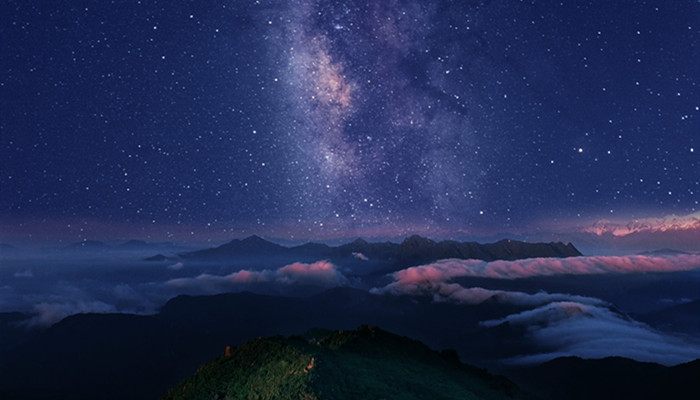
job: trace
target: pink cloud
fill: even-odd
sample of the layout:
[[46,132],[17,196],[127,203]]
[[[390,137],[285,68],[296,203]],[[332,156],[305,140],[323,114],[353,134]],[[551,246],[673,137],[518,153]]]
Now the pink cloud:
[[267,273],[263,271],[263,272],[252,271],[246,270],[240,270],[242,271],[235,272],[226,276],[227,280],[234,283],[245,283],[264,282],[268,280]]
[[700,267],[700,254],[680,254],[665,256],[652,256],[642,255],[620,256],[575,257],[563,258],[536,258],[512,261],[505,261],[501,260],[490,262],[475,260],[445,259],[431,264],[409,268],[395,272],[393,276],[396,281],[405,284],[415,284],[423,282],[444,281],[459,277],[479,277],[499,279],[512,279],[538,276],[574,274],[572,275],[620,273],[668,272],[692,270]]
[[598,304],[601,300],[566,294],[551,294],[542,292],[534,294],[477,288],[465,288],[449,281],[462,277],[475,277],[499,279],[513,279],[539,276],[635,273],[684,271],[700,268],[700,254],[681,254],[669,256],[653,256],[637,255],[620,257],[616,256],[555,258],[539,258],[511,261],[500,261],[488,262],[477,260],[465,260],[453,259],[441,260],[431,264],[403,269],[392,274],[394,281],[382,288],[375,288],[371,291],[376,294],[389,293],[397,295],[432,295],[435,301],[449,301],[466,304],[477,304],[490,299],[506,303],[525,305],[535,305],[567,300]]
[[269,270],[256,271],[242,270],[226,275],[201,274],[193,278],[179,278],[166,281],[167,285],[178,287],[204,290],[210,292],[218,292],[233,284],[237,285],[259,283],[298,284],[305,284],[317,286],[328,287],[346,284],[348,279],[330,262],[324,260],[309,264],[299,262],[290,264],[273,271]]
[[278,281],[285,283],[302,283],[322,285],[322,286],[343,284],[347,282],[346,278],[341,274],[333,264],[328,261],[324,260],[309,264],[297,262],[278,269],[275,274]]
[[308,264],[299,262],[288,265],[279,269],[277,274],[298,274],[319,273],[317,272],[323,273],[331,271],[335,271],[335,267],[332,263],[325,261],[319,261],[312,264]]
[[700,211],[686,216],[680,216],[672,215],[661,218],[644,218],[640,219],[611,221],[612,220],[600,220],[595,222],[589,226],[582,228],[582,232],[591,233],[600,236],[608,234],[618,237],[630,235],[634,233],[650,233],[681,231],[690,231],[694,230],[700,232]]
[[621,256],[575,257],[560,259],[538,258],[514,261],[495,261],[490,263],[485,267],[481,276],[493,278],[510,279],[546,275],[581,274],[632,273],[655,272],[667,272],[691,270],[700,267],[700,254],[680,254],[669,256],[649,256],[643,255]]
[[265,282],[269,280],[270,271],[257,271],[241,270],[224,276],[219,275],[201,274],[193,278],[178,278],[167,281],[168,285],[177,287],[205,289],[209,291],[215,290],[220,286],[228,284],[245,284],[250,283]]
[[697,358],[700,353],[700,346],[657,332],[645,325],[622,315],[603,300],[579,295],[541,292],[532,293],[461,286],[452,280],[461,277],[476,277],[502,279],[512,279],[552,275],[619,274],[683,271],[700,268],[700,253],[659,256],[638,255],[619,257],[538,258],[513,261],[443,260],[431,264],[403,269],[392,274],[393,282],[381,288],[372,288],[371,293],[416,296],[430,296],[434,302],[447,302],[470,305],[479,304],[487,301],[510,304],[534,308],[499,319],[480,322],[482,326],[493,327],[506,323],[526,327],[525,340],[531,341],[541,353],[524,354],[505,361],[516,364],[536,364],[561,356],[576,356],[586,358],[599,358],[613,355],[668,365],[674,365]]

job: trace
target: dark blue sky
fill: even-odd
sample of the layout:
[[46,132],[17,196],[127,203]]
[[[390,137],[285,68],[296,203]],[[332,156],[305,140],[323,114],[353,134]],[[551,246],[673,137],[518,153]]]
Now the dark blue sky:
[[696,213],[700,207],[700,4],[696,1],[376,1],[372,2],[301,0],[285,2],[251,1],[4,1],[0,13],[0,221],[3,237],[144,237],[182,240],[262,234],[267,236],[320,238],[383,235],[517,232],[620,216],[637,218]]

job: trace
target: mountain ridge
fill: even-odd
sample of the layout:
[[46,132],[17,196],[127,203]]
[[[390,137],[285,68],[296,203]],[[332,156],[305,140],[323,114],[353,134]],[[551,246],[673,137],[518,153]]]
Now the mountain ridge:
[[287,338],[279,336],[255,339],[235,348],[228,346],[221,357],[210,361],[199,368],[196,373],[171,389],[162,399],[171,400],[209,397],[239,399],[249,398],[272,399],[344,399],[348,398],[461,399],[465,398],[484,399],[533,399],[506,378],[492,375],[486,371],[461,363],[451,351],[436,352],[420,342],[393,334],[373,326],[363,325],[353,330],[339,330],[328,332],[316,329],[301,335],[293,335]]
[[243,239],[235,239],[220,246],[178,254],[185,260],[223,260],[256,255],[262,253],[266,256],[288,260],[288,262],[303,261],[316,261],[320,259],[341,260],[356,259],[365,261],[377,260],[393,262],[394,267],[405,267],[449,258],[470,259],[478,259],[486,261],[503,260],[543,257],[571,257],[583,255],[572,243],[553,242],[545,243],[531,243],[508,239],[504,239],[493,243],[461,242],[446,240],[437,242],[418,235],[409,236],[399,244],[390,242],[372,243],[359,238],[343,245],[333,246],[312,242],[292,247],[282,246],[254,235]]

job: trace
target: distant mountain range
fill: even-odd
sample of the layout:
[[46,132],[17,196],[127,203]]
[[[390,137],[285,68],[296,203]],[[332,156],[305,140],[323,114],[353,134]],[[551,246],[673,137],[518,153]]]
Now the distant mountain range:
[[285,247],[256,236],[235,240],[217,247],[179,254],[183,259],[203,261],[223,261],[243,257],[260,256],[285,260],[289,262],[302,261],[316,261],[320,259],[329,259],[333,261],[372,261],[386,263],[401,268],[448,258],[469,259],[478,259],[487,261],[500,260],[511,260],[540,257],[569,257],[582,255],[571,243],[565,244],[560,242],[544,243],[529,243],[505,239],[491,244],[480,244],[475,242],[437,241],[415,235],[398,244],[392,242],[370,243],[362,239],[334,247],[317,243],[310,243],[293,247]]
[[681,216],[672,215],[661,218],[651,218],[637,219],[626,221],[621,221],[599,220],[584,228],[583,231],[601,236],[607,234],[619,237],[639,233],[678,232],[687,231],[698,233],[700,230],[700,211],[689,215]]

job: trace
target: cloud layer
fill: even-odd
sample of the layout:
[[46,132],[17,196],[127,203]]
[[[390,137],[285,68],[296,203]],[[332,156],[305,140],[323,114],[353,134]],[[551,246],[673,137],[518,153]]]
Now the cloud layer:
[[665,365],[675,365],[700,358],[700,346],[655,331],[646,325],[626,317],[604,306],[567,301],[555,302],[530,310],[508,316],[502,319],[482,322],[482,326],[491,327],[506,323],[527,328],[527,338],[544,351],[540,353],[518,356],[506,361],[516,364],[534,364],[544,362],[561,356],[576,356],[584,358],[602,358],[612,356],[618,356],[646,362],[653,362]]
[[22,323],[29,328],[46,328],[60,321],[66,317],[71,315],[83,313],[112,313],[118,311],[113,305],[94,300],[95,301],[70,301],[58,303],[59,302],[42,302],[34,306],[34,315],[29,319]]
[[445,259],[431,264],[404,269],[394,273],[395,285],[413,285],[423,282],[445,281],[459,277],[476,277],[500,279],[513,279],[552,275],[579,275],[621,273],[665,272],[684,271],[700,268],[700,254],[679,254],[678,255],[660,256],[635,255],[625,256],[572,257],[566,258],[535,258],[512,261],[498,261],[488,262],[477,260]]
[[393,283],[384,288],[370,290],[375,294],[381,294],[388,293],[396,295],[412,295],[416,296],[431,295],[434,302],[451,302],[459,304],[475,305],[488,301],[525,306],[535,306],[557,301],[578,301],[590,304],[604,304],[605,302],[599,299],[589,297],[566,294],[552,294],[542,291],[532,294],[516,291],[494,290],[477,287],[466,288],[456,283],[438,282],[424,282],[416,284],[397,284]]
[[276,270],[264,270],[260,271],[242,270],[226,275],[220,275],[202,274],[194,278],[181,278],[169,280],[165,284],[179,288],[198,289],[211,292],[232,285],[260,283],[274,283],[286,285],[308,285],[322,287],[333,287],[347,284],[348,280],[331,262],[323,260],[309,264],[299,262],[287,265]]
[[523,305],[539,305],[554,301],[568,300],[597,305],[601,300],[566,294],[551,294],[543,292],[532,294],[528,293],[486,289],[477,287],[465,288],[456,283],[450,283],[454,278],[471,277],[502,279],[514,279],[541,276],[570,274],[575,275],[686,271],[700,267],[700,254],[682,254],[669,256],[643,256],[645,255],[558,258],[538,258],[510,261],[498,261],[488,262],[477,260],[467,260],[453,259],[441,260],[431,264],[403,269],[392,274],[394,281],[382,288],[375,288],[371,291],[376,294],[389,293],[397,295],[432,295],[435,301],[449,301],[465,304],[478,304],[490,299],[498,302]]
[[376,294],[431,296],[435,302],[451,302],[459,304],[478,304],[488,301],[511,304],[534,308],[496,320],[483,321],[481,325],[488,328],[504,324],[525,327],[526,336],[524,340],[529,341],[538,352],[511,358],[505,361],[516,364],[537,364],[560,356],[577,356],[585,358],[600,358],[612,356],[619,356],[647,362],[654,362],[666,365],[674,365],[700,358],[700,346],[655,331],[646,325],[631,319],[612,309],[610,304],[600,299],[568,294],[553,294],[542,292],[531,294],[517,291],[493,290],[477,287],[466,288],[451,280],[461,277],[477,277],[501,279],[511,279],[550,275],[574,274],[606,274],[683,271],[698,268],[700,264],[700,256],[683,254],[671,256],[583,257],[560,259],[530,259],[526,260],[485,262],[476,260],[443,260],[432,264],[404,269],[392,274],[394,281],[382,288],[371,289]]

